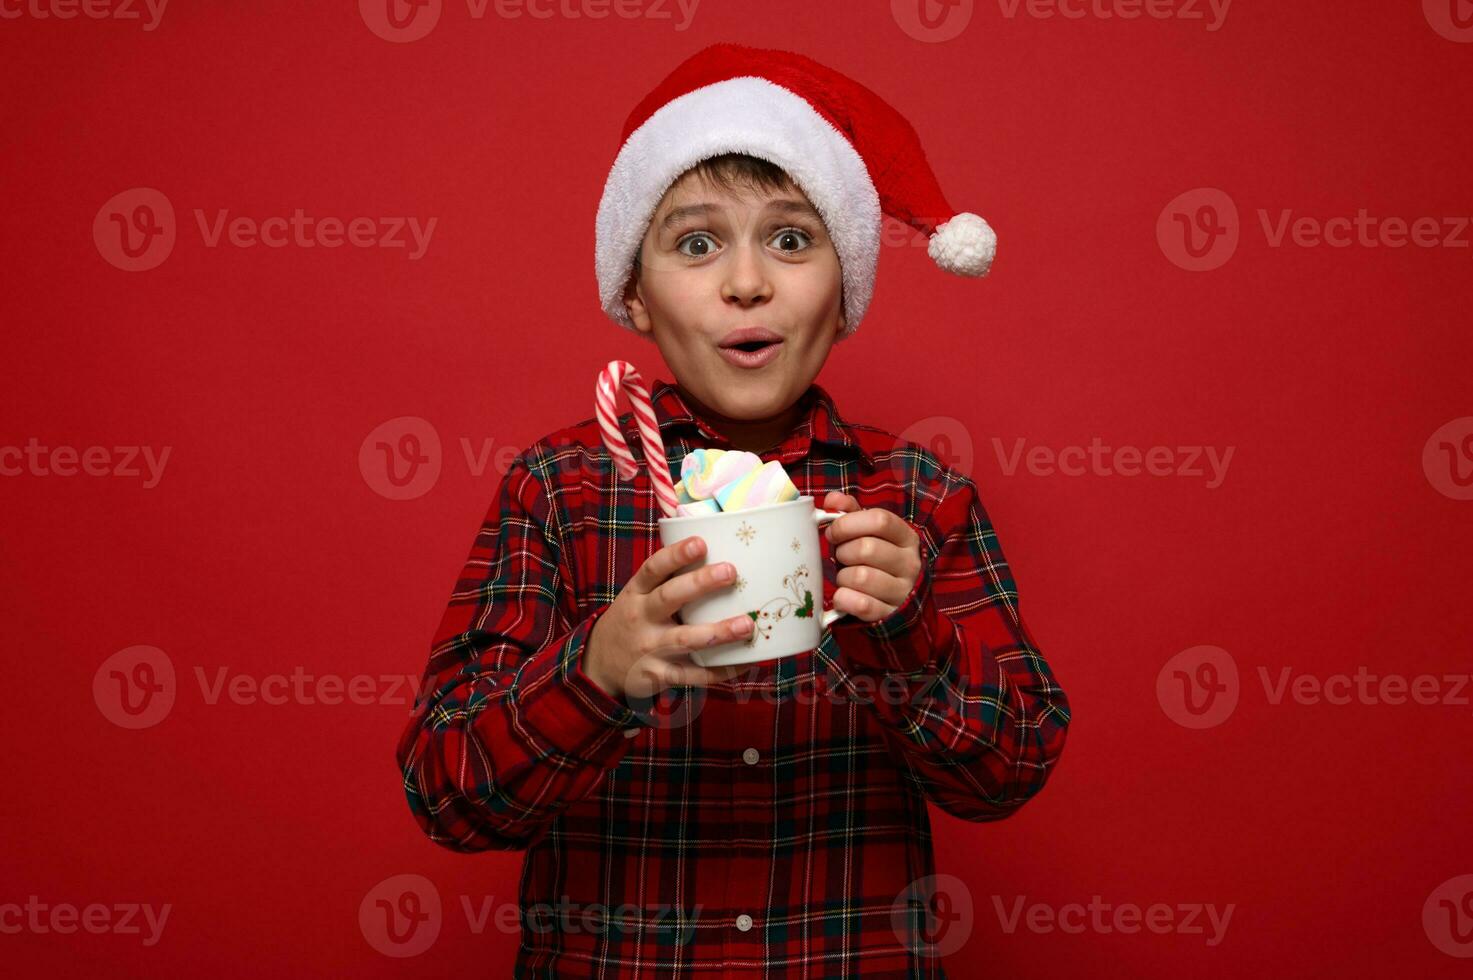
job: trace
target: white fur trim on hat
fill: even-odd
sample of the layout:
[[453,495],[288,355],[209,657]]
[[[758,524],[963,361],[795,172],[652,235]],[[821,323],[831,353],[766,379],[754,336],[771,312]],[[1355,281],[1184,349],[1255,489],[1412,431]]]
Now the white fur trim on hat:
[[661,197],[682,174],[703,159],[732,151],[771,161],[785,171],[819,211],[839,258],[844,289],[845,335],[854,332],[871,299],[882,229],[880,199],[863,161],[850,142],[803,98],[764,78],[739,76],[694,90],[666,103],[629,136],[617,157],[606,182],[596,218],[596,273],[603,310],[622,327],[635,329],[622,299],[635,257]]
[[973,213],[962,212],[937,227],[937,231],[928,239],[928,253],[940,269],[960,275],[977,277],[986,275],[995,256],[997,238],[994,231],[983,218]]

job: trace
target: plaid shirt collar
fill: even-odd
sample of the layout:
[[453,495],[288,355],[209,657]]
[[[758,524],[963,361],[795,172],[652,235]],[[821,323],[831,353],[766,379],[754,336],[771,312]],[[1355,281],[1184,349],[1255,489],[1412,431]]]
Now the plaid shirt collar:
[[[873,458],[862,444],[853,427],[840,416],[830,394],[815,381],[799,399],[804,411],[800,420],[771,453],[783,463],[808,456],[814,442],[854,452],[868,465],[873,466]],[[676,386],[658,378],[651,388],[651,400],[662,436],[670,443],[673,435],[697,433],[693,440],[714,448],[733,449],[733,445],[687,405]],[[637,429],[631,412],[625,425],[626,438],[632,446],[637,439]]]

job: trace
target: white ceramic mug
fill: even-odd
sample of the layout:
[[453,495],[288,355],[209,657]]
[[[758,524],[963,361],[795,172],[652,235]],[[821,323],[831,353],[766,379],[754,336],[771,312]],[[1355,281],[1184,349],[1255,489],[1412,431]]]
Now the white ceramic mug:
[[816,509],[812,496],[801,496],[796,500],[722,513],[658,519],[659,534],[664,547],[694,535],[704,539],[707,548],[701,559],[681,568],[682,573],[711,564],[730,562],[737,573],[735,582],[683,605],[676,615],[683,624],[709,624],[746,613],[754,619],[749,637],[691,651],[692,661],[703,667],[735,665],[787,657],[818,647],[824,631],[845,612],[823,609],[823,572],[818,533],[820,527],[843,514]]

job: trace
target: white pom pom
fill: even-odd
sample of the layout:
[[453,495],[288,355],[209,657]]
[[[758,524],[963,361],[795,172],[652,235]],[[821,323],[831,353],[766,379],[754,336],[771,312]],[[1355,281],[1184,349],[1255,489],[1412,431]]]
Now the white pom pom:
[[941,269],[960,275],[976,277],[985,276],[989,270],[996,252],[996,234],[983,218],[973,213],[961,212],[938,227],[928,242],[928,253]]

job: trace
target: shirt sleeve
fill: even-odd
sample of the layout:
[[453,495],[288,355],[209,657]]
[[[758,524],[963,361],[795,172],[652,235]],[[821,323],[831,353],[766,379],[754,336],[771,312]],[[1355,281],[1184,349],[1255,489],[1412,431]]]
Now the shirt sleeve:
[[945,469],[934,491],[940,501],[915,529],[921,538],[922,568],[912,591],[891,615],[872,623],[846,616],[832,625],[839,645],[838,684],[845,695],[872,704],[913,785],[940,808],[963,819],[980,822],[1007,817],[1040,791],[1063,749],[1070,712],[1068,701],[1021,617],[1016,589],[998,540],[971,481]]
[[629,749],[625,731],[646,724],[627,704],[595,685],[581,667],[591,630],[607,604],[577,620],[570,572],[548,495],[522,455],[512,463],[479,531],[434,639],[421,690],[396,751],[411,812],[430,839],[455,851],[525,849],[571,804],[587,796]]

